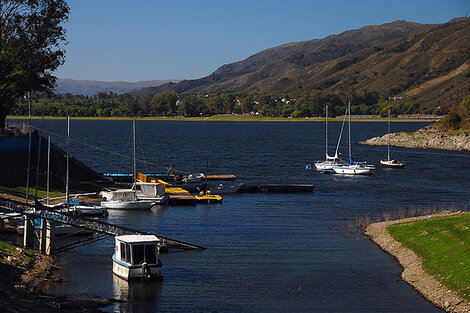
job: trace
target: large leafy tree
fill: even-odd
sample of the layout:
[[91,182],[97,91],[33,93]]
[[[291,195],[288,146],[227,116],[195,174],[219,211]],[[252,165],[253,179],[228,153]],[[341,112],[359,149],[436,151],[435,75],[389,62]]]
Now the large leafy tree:
[[69,7],[64,0],[0,0],[0,125],[4,124],[6,116],[17,98],[31,91],[51,92],[57,79],[51,73],[64,62],[64,51],[60,45],[65,42],[65,30],[62,23],[68,19]]

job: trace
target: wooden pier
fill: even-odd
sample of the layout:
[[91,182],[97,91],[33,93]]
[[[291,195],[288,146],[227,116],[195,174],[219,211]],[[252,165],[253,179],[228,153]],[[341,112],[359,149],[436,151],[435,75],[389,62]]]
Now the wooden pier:
[[[112,236],[139,234],[142,235],[149,235],[150,233],[97,220],[60,212],[54,211],[49,208],[42,205],[38,202],[34,205],[23,203],[0,197],[0,208],[8,212],[22,213],[25,217],[24,245],[29,247],[33,244],[35,232],[32,221],[35,218],[40,218],[42,226],[38,236],[39,246],[43,253],[50,254],[54,251],[58,252],[68,250],[99,240]],[[55,247],[55,241],[54,226],[56,222],[79,227],[86,230],[92,230],[94,235],[66,245],[61,247]],[[160,247],[165,251],[169,248],[185,250],[204,249],[204,247],[155,234],[161,241]]]
[[240,193],[258,193],[262,192],[267,193],[308,193],[314,191],[314,186],[310,184],[269,184],[243,183],[238,191]]
[[196,205],[197,202],[195,197],[192,194],[185,190],[179,187],[175,187],[167,186],[169,187],[165,187],[165,192],[169,197],[169,203],[175,205]]

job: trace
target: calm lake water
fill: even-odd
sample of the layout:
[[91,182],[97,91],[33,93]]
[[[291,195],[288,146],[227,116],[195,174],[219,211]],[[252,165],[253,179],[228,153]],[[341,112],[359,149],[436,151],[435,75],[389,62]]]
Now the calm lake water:
[[[388,212],[404,212],[418,208],[467,208],[470,200],[470,153],[392,148],[392,157],[406,161],[407,167],[402,170],[387,170],[379,167],[370,177],[348,177],[322,174],[304,169],[306,165],[324,157],[324,124],[319,122],[215,122],[137,121],[139,158],[153,164],[138,163],[138,170],[142,172],[164,172],[171,160],[177,169],[187,173],[204,172],[207,155],[209,174],[234,174],[248,181],[306,183],[314,184],[316,192],[304,194],[242,194],[226,195],[221,205],[169,206],[155,208],[147,212],[121,212],[111,211],[106,221],[205,246],[207,250],[161,254],[165,279],[162,283],[128,283],[112,275],[113,238],[97,242],[60,255],[61,275],[67,280],[52,292],[72,296],[97,296],[126,300],[104,309],[109,312],[272,312],[440,312],[399,278],[401,269],[397,262],[356,230],[357,220],[376,217]],[[132,156],[132,121],[77,121],[71,120],[72,154],[99,172],[131,172]],[[354,142],[387,133],[387,123],[371,122],[353,122],[352,136]],[[386,158],[387,147],[372,147],[353,144],[353,157],[378,165],[380,158]],[[64,147],[65,121],[45,120],[44,129],[63,137],[52,136],[52,141]],[[392,131],[415,131],[428,123],[392,123]],[[330,154],[333,154],[341,123],[330,122]],[[343,159],[347,159],[347,141],[345,136],[341,148]]]

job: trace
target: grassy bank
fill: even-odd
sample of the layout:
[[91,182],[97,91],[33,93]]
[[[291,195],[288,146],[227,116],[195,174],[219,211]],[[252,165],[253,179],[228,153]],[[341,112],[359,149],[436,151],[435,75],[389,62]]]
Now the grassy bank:
[[[135,119],[137,120],[160,121],[246,121],[250,122],[259,121],[272,121],[295,122],[324,122],[324,117],[292,118],[273,117],[265,116],[237,115],[215,115],[208,117],[140,117],[136,118],[128,117],[73,117],[70,119],[79,120],[131,120]],[[430,122],[435,120],[431,118],[427,119],[405,118],[392,118],[391,121],[400,122]],[[376,117],[372,118],[367,118],[355,117],[351,119],[354,121],[381,122],[387,121],[387,118]],[[29,116],[7,116],[7,119],[22,119],[27,120]],[[61,117],[45,116],[44,119],[59,120],[65,120],[65,117]],[[328,121],[343,121],[343,117],[329,117]],[[41,116],[33,116],[32,119],[41,119]]]
[[450,289],[455,290],[463,299],[470,300],[470,213],[465,213],[453,216],[438,217],[405,223],[401,223],[388,226],[387,229],[391,236],[421,257],[423,262],[423,270],[437,279],[445,286]]

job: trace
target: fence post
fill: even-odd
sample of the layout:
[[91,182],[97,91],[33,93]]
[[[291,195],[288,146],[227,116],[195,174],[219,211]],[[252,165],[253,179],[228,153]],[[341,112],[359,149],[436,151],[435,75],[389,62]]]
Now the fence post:
[[52,255],[53,253],[55,242],[55,221],[51,220],[47,220],[46,223],[45,250],[45,254],[48,255]]
[[24,215],[24,237],[23,244],[24,248],[28,248],[33,247],[34,241],[34,226],[33,219],[27,215]]

